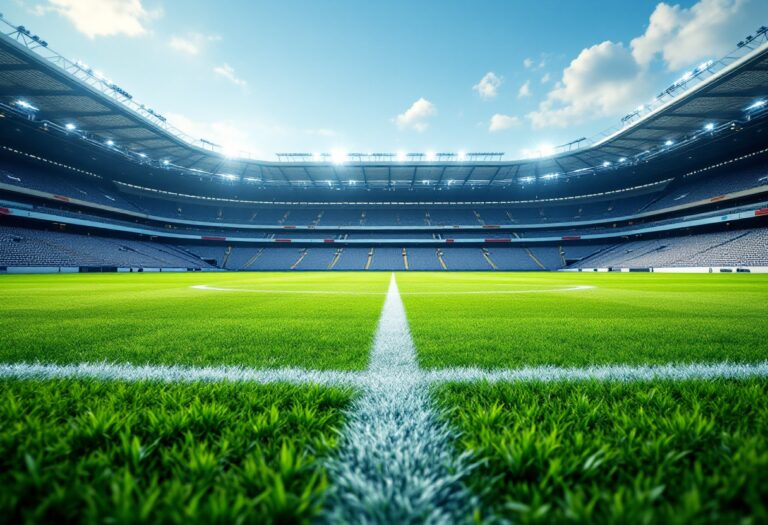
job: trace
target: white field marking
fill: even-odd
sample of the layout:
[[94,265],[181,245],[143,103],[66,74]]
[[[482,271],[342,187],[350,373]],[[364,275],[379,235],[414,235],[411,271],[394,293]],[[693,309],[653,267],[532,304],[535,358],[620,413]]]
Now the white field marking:
[[60,379],[69,378],[130,381],[197,382],[245,382],[261,384],[283,383],[302,384],[313,383],[332,386],[355,385],[361,381],[360,374],[353,372],[314,370],[295,368],[256,369],[222,366],[200,367],[118,364],[104,362],[94,363],[66,364],[62,365],[34,363],[8,363],[0,364],[0,378],[29,379]]
[[352,406],[337,457],[328,463],[329,476],[333,482],[325,521],[332,523],[401,524],[429,523],[444,524],[469,522],[474,501],[462,481],[469,471],[467,455],[456,456],[452,448],[453,435],[430,407],[428,387],[417,363],[415,350],[395,278],[393,274],[373,343],[364,393]]
[[386,292],[361,292],[351,291],[329,290],[287,290],[265,289],[249,289],[233,288],[217,287],[205,285],[194,285],[190,287],[198,290],[209,291],[253,293],[274,294],[310,294],[333,295],[374,295],[385,296]]
[[[0,379],[88,379],[134,381],[191,382],[244,382],[262,384],[282,383],[364,387],[370,383],[372,377],[366,372],[321,370],[294,368],[260,369],[222,366],[200,367],[118,364],[105,362],[56,365],[57,364],[21,363],[0,363]],[[754,364],[722,363],[704,363],[649,365],[608,365],[580,368],[546,366],[515,369],[483,369],[471,367],[457,367],[421,371],[421,382],[428,384],[450,382],[526,382],[593,381],[636,382],[659,380],[692,380],[745,379],[755,377],[768,377],[768,360]]]
[[[237,292],[252,293],[275,294],[310,294],[333,295],[388,295],[384,292],[363,292],[331,290],[285,290],[263,289],[248,289],[217,287],[206,285],[194,285],[190,288],[206,291]],[[514,290],[461,291],[419,292],[404,292],[399,295],[417,296],[430,295],[474,295],[479,294],[483,295],[498,294],[552,293],[582,291],[596,288],[594,286],[584,285],[560,288],[546,289]]]
[[427,383],[458,382],[533,382],[586,381],[637,382],[643,381],[664,380],[684,381],[689,380],[740,379],[756,377],[768,377],[768,360],[753,364],[743,364],[726,362],[720,363],[701,363],[649,365],[604,365],[580,368],[547,366],[511,369],[486,370],[478,368],[458,368],[436,369],[424,372]]

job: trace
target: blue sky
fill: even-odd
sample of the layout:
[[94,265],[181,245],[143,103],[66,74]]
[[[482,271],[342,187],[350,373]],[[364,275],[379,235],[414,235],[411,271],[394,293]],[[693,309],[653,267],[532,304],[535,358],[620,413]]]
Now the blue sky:
[[768,21],[768,3],[764,0],[694,0],[670,4],[637,0],[609,1],[364,1],[108,0],[10,0],[2,10],[6,18],[44,37],[59,54],[86,62],[196,138],[206,138],[234,150],[249,150],[261,158],[274,159],[275,152],[502,151],[511,159],[526,156],[546,145],[557,145],[604,130],[694,65],[730,51],[738,40]]

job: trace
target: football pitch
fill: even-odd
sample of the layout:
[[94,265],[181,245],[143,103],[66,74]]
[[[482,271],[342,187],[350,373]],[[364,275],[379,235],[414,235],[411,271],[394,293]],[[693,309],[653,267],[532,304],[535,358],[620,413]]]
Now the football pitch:
[[302,523],[306,522],[431,523],[629,523],[768,522],[768,275],[706,275],[562,273],[242,273],[3,275],[0,282],[0,511],[13,522]]

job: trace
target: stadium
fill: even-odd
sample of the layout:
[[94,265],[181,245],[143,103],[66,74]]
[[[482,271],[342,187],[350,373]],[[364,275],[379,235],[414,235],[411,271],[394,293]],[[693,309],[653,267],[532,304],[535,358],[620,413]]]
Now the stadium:
[[768,139],[768,20],[752,19],[726,53],[692,65],[677,80],[645,93],[645,104],[616,115],[612,128],[525,156],[493,151],[278,152],[268,159],[180,129],[150,100],[136,101],[129,78],[119,85],[92,67],[54,51],[58,45],[4,15],[0,20],[0,363],[0,507],[9,523],[768,523]]

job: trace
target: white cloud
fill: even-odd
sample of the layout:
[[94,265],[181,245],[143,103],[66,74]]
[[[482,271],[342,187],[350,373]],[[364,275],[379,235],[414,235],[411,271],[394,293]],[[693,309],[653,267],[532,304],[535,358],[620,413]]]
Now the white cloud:
[[548,83],[551,79],[551,77],[550,73],[545,73],[541,78],[541,83],[544,84]]
[[247,84],[247,82],[241,78],[237,76],[233,67],[226,63],[222,65],[213,68],[213,72],[218,75],[226,79],[237,86],[241,87],[245,87]]
[[483,77],[478,84],[474,85],[472,89],[476,91],[481,98],[487,99],[496,97],[498,93],[498,89],[502,83],[502,78],[492,72],[488,72]]
[[91,39],[100,36],[126,35],[132,37],[147,33],[145,23],[160,16],[160,11],[148,11],[142,4],[142,0],[48,0],[48,5],[37,5],[34,11],[38,14],[44,14],[48,12],[54,12],[66,18],[73,23],[76,29]]
[[303,130],[304,133],[308,135],[326,138],[332,138],[337,136],[337,134],[334,130],[326,128],[321,128],[313,129],[311,128]]
[[495,114],[490,118],[489,132],[495,132],[505,130],[520,124],[520,120],[518,117],[501,114]]
[[522,98],[529,97],[531,94],[530,85],[530,81],[525,81],[520,87],[518,91],[518,98]]
[[422,97],[415,102],[403,113],[396,116],[394,121],[400,129],[413,129],[419,132],[425,131],[428,127],[428,119],[437,115],[437,109],[434,104]]
[[768,3],[764,0],[701,0],[688,9],[683,8],[678,5],[671,6],[665,3],[659,3],[650,18],[648,27],[643,35],[631,41],[632,53],[639,64],[646,65],[659,55],[669,70],[675,70],[693,65],[705,59],[721,56],[736,47],[736,43],[768,19]]
[[184,36],[172,36],[168,44],[174,49],[192,55],[197,55],[207,43],[221,40],[220,36],[212,35],[205,35],[197,33],[190,33]]
[[629,111],[651,95],[659,67],[652,67],[655,59],[659,58],[666,69],[671,71],[694,66],[705,59],[716,58],[733,49],[738,41],[752,31],[763,21],[768,19],[768,0],[701,0],[688,9],[663,3],[658,4],[650,17],[648,26],[644,34],[632,40],[629,47],[609,41],[584,49],[563,72],[561,80],[556,83],[536,110],[526,115],[534,127],[565,126],[589,119],[622,114]]
[[563,127],[588,118],[596,118],[615,114],[633,107],[650,92],[650,76],[634,59],[631,52],[622,44],[606,41],[582,51],[563,72],[562,78],[548,94],[537,110],[527,115],[534,127],[558,126]]
[[530,69],[534,64],[535,63],[533,59],[531,58],[525,58],[523,62],[523,64],[526,69]]

